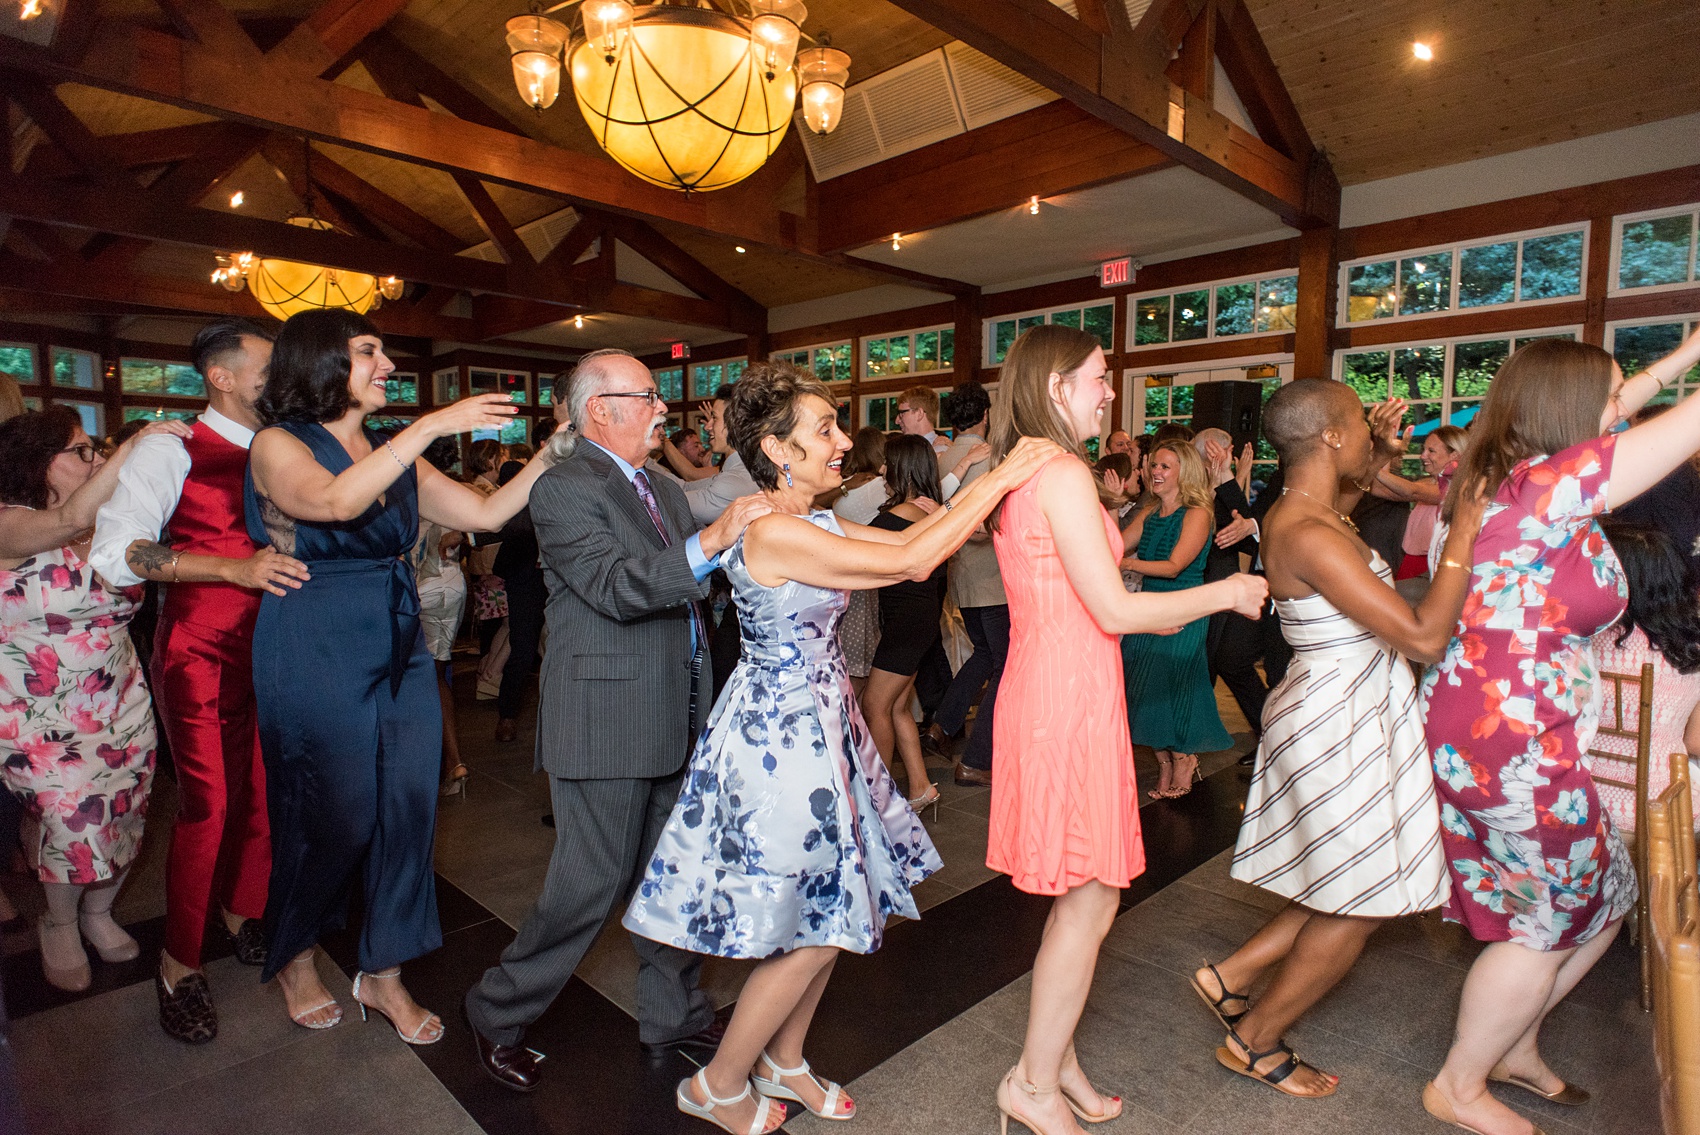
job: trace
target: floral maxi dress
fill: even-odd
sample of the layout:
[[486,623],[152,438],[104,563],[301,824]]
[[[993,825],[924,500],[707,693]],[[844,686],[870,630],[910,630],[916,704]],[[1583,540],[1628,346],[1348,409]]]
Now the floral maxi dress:
[[70,548],[31,557],[12,570],[0,570],[0,777],[41,825],[39,878],[46,883],[93,884],[113,877],[130,865],[140,844],[156,753],[155,728],[148,687],[126,627],[140,600],[141,588],[109,590]]
[[1632,861],[1593,783],[1587,752],[1598,725],[1596,670],[1589,638],[1623,614],[1627,592],[1621,566],[1596,521],[1604,511],[1615,439],[1605,436],[1517,464],[1497,492],[1475,544],[1471,590],[1444,659],[1428,673],[1424,686],[1425,729],[1441,808],[1442,838],[1452,886],[1446,913],[1481,941],[1510,941],[1535,950],[1568,950],[1592,939],[1633,906],[1637,889]]

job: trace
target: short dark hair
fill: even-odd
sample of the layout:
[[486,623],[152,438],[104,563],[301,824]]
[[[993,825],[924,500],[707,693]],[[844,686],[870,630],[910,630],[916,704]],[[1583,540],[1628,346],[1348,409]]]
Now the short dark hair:
[[856,432],[851,450],[843,457],[842,474],[846,481],[863,473],[878,474],[885,461],[885,451],[887,440],[885,432],[873,426],[863,426]]
[[224,358],[231,352],[241,350],[243,336],[250,336],[269,342],[275,341],[276,336],[273,330],[251,319],[234,317],[214,321],[203,326],[193,339],[190,350],[192,363],[196,371],[205,379],[211,365],[225,365]]
[[1188,426],[1178,422],[1165,422],[1157,427],[1153,433],[1153,447],[1174,442],[1191,443],[1195,437],[1195,432]]
[[727,383],[719,386],[716,390],[711,401],[721,401],[730,402],[736,385],[732,383]]
[[440,437],[430,442],[421,455],[425,461],[440,472],[448,473],[459,459],[459,446],[455,437]]
[[352,367],[348,343],[361,335],[380,336],[377,327],[363,316],[344,308],[305,311],[290,317],[276,337],[269,375],[256,407],[264,423],[295,422],[328,422],[340,417],[352,406],[348,385]]
[[1125,482],[1132,477],[1134,468],[1131,456],[1125,453],[1112,453],[1103,455],[1093,466],[1094,470],[1101,475],[1106,471],[1113,470]]
[[831,405],[836,405],[831,389],[808,373],[790,364],[774,362],[759,362],[750,366],[732,390],[725,414],[725,429],[733,446],[744,462],[746,469],[759,487],[769,489],[777,487],[780,471],[761,449],[761,441],[769,435],[788,442],[797,422],[798,409],[802,399],[810,395],[821,397]]
[[969,381],[956,385],[950,394],[946,412],[952,430],[961,431],[971,429],[988,415],[991,403],[990,395],[982,384],[976,381]]
[[1269,398],[1262,411],[1262,431],[1283,463],[1289,464],[1305,457],[1320,443],[1322,430],[1344,424],[1342,412],[1347,404],[1344,397],[1351,395],[1357,401],[1352,387],[1332,379],[1301,378],[1282,385]]
[[48,469],[55,457],[66,448],[82,423],[76,412],[62,405],[50,405],[41,410],[25,412],[0,423],[0,452],[7,456],[0,464],[0,501],[7,505],[42,509],[49,506],[51,491],[47,477]]
[[1679,673],[1700,672],[1700,584],[1692,562],[1668,532],[1654,526],[1608,517],[1601,519],[1601,528],[1623,567],[1628,585],[1627,609],[1615,629],[1614,645],[1621,647],[1636,628],[1642,629],[1652,649],[1662,654]]
[[473,441],[468,450],[466,465],[466,472],[472,476],[494,472],[502,455],[502,443],[494,438],[484,438]]
[[937,456],[928,442],[921,435],[901,434],[887,441],[885,451],[886,480],[888,488],[887,500],[880,510],[885,511],[907,500],[923,496],[938,501],[942,495],[939,481]]

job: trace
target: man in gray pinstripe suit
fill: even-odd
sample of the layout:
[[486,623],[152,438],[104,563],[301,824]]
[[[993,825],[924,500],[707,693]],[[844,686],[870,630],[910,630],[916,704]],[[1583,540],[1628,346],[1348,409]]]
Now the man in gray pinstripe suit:
[[[506,1087],[525,1092],[537,1086],[536,1058],[521,1043],[525,1028],[548,1010],[611,913],[638,879],[677,798],[689,747],[709,709],[708,638],[700,605],[716,559],[755,517],[770,509],[762,497],[743,497],[699,533],[681,489],[667,479],[642,473],[654,426],[666,413],[648,369],[624,351],[598,351],[579,361],[556,408],[568,421],[549,443],[571,454],[536,483],[530,505],[549,587],[549,646],[542,664],[536,751],[537,767],[549,773],[557,836],[542,894],[501,959],[466,996],[465,1007],[485,1071]],[[634,936],[640,962],[636,997],[641,1042],[653,1050],[696,1037],[713,1022],[712,1008],[697,986],[700,957]]]

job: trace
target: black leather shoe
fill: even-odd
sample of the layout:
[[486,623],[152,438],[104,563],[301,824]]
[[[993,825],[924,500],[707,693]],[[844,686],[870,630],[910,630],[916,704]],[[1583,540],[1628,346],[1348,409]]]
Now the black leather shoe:
[[175,988],[168,991],[163,977],[156,973],[155,979],[161,1026],[168,1035],[189,1044],[204,1044],[216,1038],[218,1029],[217,1017],[205,976],[193,972],[180,979]]
[[1254,748],[1239,758],[1236,763],[1240,766],[1249,768],[1255,766],[1258,749]]
[[494,731],[494,740],[500,743],[510,743],[517,740],[517,722],[512,719],[499,719]]
[[663,1043],[639,1042],[643,1052],[653,1060],[659,1060],[674,1052],[687,1053],[693,1056],[712,1058],[725,1035],[726,1025],[722,1020],[714,1019],[708,1026],[694,1034]]
[[234,947],[234,954],[238,961],[249,966],[263,966],[268,959],[268,949],[260,920],[250,918],[243,921],[237,931],[233,933],[227,931]]
[[954,783],[959,786],[979,786],[988,787],[992,785],[993,779],[993,774],[991,770],[984,770],[965,765],[959,760],[954,764],[953,775]]
[[486,1038],[470,1021],[463,1003],[462,1014],[472,1035],[480,1064],[486,1074],[502,1086],[516,1092],[529,1093],[537,1088],[539,1080],[539,1063],[544,1059],[541,1055],[523,1046],[511,1046],[498,1044]]

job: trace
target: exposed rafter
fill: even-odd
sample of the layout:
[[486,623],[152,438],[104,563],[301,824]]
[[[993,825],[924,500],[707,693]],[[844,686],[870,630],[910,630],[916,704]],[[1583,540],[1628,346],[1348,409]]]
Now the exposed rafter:
[[266,56],[268,62],[305,75],[320,76],[328,72],[404,8],[408,0],[323,0],[317,9]]

